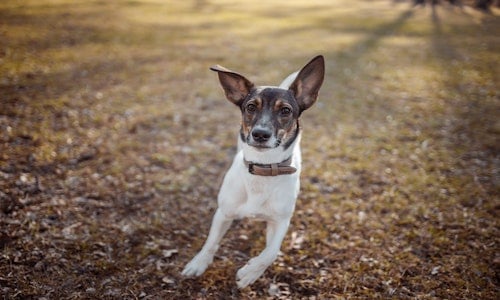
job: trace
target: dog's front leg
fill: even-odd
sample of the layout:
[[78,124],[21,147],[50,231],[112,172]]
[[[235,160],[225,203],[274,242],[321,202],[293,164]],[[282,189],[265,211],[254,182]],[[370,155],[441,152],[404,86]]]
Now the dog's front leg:
[[232,219],[226,217],[219,207],[214,215],[212,223],[208,237],[204,245],[198,254],[187,264],[182,272],[182,275],[187,276],[198,276],[202,274],[213,260],[213,258],[219,246],[220,241],[229,228],[232,222]]
[[290,222],[290,218],[287,218],[276,221],[268,221],[267,225],[266,242],[266,247],[258,256],[253,258],[243,267],[237,272],[237,283],[239,288],[243,288],[251,284],[262,275],[268,266],[272,264],[277,257],[283,240],[286,234]]

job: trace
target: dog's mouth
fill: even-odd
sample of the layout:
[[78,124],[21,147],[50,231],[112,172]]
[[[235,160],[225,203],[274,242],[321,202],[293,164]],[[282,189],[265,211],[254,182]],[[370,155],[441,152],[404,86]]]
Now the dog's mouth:
[[275,143],[270,144],[269,141],[261,142],[256,141],[251,138],[252,137],[247,137],[246,141],[248,145],[257,149],[258,150],[263,151],[276,148],[280,146],[282,142],[281,139],[277,139],[273,142]]

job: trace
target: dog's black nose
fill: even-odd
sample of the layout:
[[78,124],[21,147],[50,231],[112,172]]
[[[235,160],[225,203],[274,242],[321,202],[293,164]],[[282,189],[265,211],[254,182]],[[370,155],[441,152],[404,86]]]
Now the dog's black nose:
[[256,142],[265,142],[269,140],[272,134],[271,131],[268,130],[263,128],[254,128],[251,133],[253,138]]

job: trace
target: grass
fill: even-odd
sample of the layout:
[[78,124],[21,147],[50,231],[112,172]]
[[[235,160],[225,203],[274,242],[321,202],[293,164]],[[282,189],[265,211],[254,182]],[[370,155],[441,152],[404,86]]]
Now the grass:
[[[447,5],[412,7],[407,1],[271,1],[255,4],[224,0],[202,1],[6,1],[0,3],[0,250],[0,292],[4,299],[48,298],[63,299],[162,299],[166,298],[235,299],[497,299],[499,295],[499,133],[498,54],[500,50],[498,9],[487,13]],[[304,115],[302,192],[279,258],[253,286],[239,291],[234,282],[236,270],[264,247],[263,223],[247,220],[237,221],[224,239],[214,263],[201,278],[183,279],[179,272],[204,242],[215,207],[219,183],[235,152],[238,110],[226,101],[209,66],[217,63],[246,74],[257,84],[276,84],[317,54],[326,55],[327,75],[318,103]]]

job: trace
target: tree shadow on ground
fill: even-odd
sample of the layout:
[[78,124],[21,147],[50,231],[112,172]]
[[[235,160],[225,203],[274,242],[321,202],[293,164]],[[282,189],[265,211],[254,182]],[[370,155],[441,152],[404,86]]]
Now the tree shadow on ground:
[[[464,53],[459,51],[461,45],[471,41],[451,39],[444,31],[442,18],[439,13],[440,9],[450,14],[456,12],[445,6],[440,8],[433,6],[432,15],[433,32],[431,36],[431,43],[433,51],[433,56],[437,59],[444,79],[442,84],[447,97],[443,100],[447,107],[442,126],[446,129],[449,135],[443,137],[449,144],[450,152],[457,156],[457,162],[461,167],[470,163],[475,158],[483,161],[494,168],[498,168],[498,155],[500,148],[497,116],[500,109],[498,96],[493,91],[495,90],[494,83],[496,77],[495,62],[490,66],[481,66],[479,61],[470,60],[471,53]],[[483,34],[485,39],[491,39],[491,35],[496,29],[486,20],[483,24]],[[491,182],[485,186],[491,194],[498,188],[498,181],[493,178]],[[478,175],[470,174],[477,180]],[[472,49],[467,51],[482,51]],[[499,175],[489,174],[494,177]],[[446,30],[454,30],[452,27]],[[480,71],[479,79],[477,75]]]

